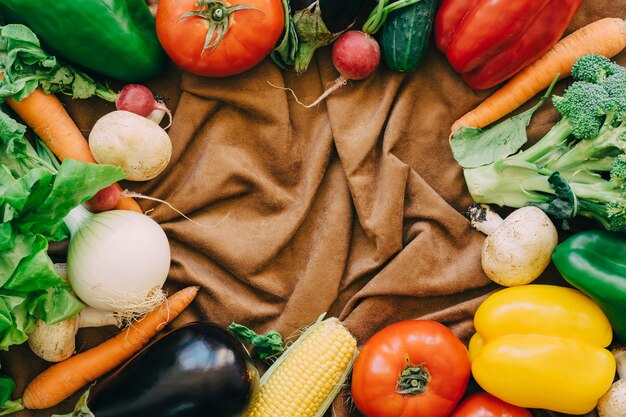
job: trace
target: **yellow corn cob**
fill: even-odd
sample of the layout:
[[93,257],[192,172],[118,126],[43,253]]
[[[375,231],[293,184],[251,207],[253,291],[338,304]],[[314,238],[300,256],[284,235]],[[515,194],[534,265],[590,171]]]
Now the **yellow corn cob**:
[[308,328],[279,358],[262,377],[259,393],[252,402],[244,417],[315,417],[323,415],[337,395],[350,371],[357,354],[356,340],[335,317],[323,321],[319,321]]

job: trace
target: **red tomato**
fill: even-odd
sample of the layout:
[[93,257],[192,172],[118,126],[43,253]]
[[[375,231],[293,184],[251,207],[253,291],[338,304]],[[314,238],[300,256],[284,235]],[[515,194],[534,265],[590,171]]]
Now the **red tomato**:
[[[196,0],[161,0],[157,10],[156,23],[157,34],[160,42],[166,52],[177,65],[185,70],[198,75],[219,77],[237,74],[249,69],[261,62],[273,49],[284,29],[284,11],[282,0],[222,0],[209,1],[203,0],[201,6],[196,6]],[[224,34],[215,47],[211,45],[205,48],[207,35],[211,26],[223,24]],[[218,39],[218,30],[214,30],[208,45]],[[182,17],[189,12],[197,13]],[[246,6],[251,8],[235,8]]]
[[527,409],[512,405],[497,398],[487,393],[479,393],[471,396],[462,402],[450,417],[533,417],[531,413]]
[[377,333],[364,345],[355,362],[352,377],[352,396],[357,407],[365,417],[448,417],[465,392],[470,374],[470,363],[466,347],[448,328],[441,324],[430,320],[409,320],[390,325]]

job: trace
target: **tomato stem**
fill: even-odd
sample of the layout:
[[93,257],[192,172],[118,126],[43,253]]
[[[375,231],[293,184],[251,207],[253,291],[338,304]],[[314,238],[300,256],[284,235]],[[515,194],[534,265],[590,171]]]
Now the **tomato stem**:
[[406,367],[401,372],[396,384],[396,388],[395,392],[402,395],[417,395],[425,391],[430,379],[430,375],[423,362],[417,365],[411,363],[408,354],[406,356]]
[[241,4],[234,6],[227,6],[219,0],[197,0],[196,7],[201,9],[187,12],[178,18],[176,22],[189,17],[198,17],[204,19],[207,23],[207,33],[201,55],[208,49],[215,49],[226,34],[230,24],[230,15],[239,10],[254,10],[264,12],[256,7]]

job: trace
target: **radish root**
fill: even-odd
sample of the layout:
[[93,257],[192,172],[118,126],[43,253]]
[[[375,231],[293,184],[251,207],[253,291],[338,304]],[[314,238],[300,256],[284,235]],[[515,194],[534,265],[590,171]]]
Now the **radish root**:
[[173,116],[170,110],[165,104],[164,99],[161,97],[157,96],[156,98],[155,96],[155,104],[154,109],[156,110],[163,111],[168,117],[168,122],[167,126],[162,129],[166,130],[170,127],[171,127],[173,120]]
[[[140,193],[136,193],[127,189],[120,195],[141,199],[145,199],[162,203],[166,205],[178,214],[185,218],[187,220],[201,227],[208,228],[213,228],[218,227],[229,217],[231,213],[229,212],[217,223],[213,225],[206,225],[196,221],[192,219],[179,210],[175,208],[172,204],[164,200],[154,197],[147,196]],[[148,212],[143,214],[147,214]]]
[[350,80],[342,75],[336,79],[330,87],[326,89],[324,93],[313,102],[309,104],[305,104],[300,101],[293,89],[286,87],[277,86],[268,81],[268,84],[275,88],[280,89],[284,91],[288,91],[291,93],[298,104],[305,108],[310,108],[315,106],[321,103],[324,99],[344,85]]

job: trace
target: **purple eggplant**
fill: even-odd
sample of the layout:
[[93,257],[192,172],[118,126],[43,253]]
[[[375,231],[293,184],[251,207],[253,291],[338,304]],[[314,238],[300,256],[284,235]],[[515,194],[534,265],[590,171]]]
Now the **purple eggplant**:
[[354,23],[362,8],[364,0],[290,0],[294,26],[297,34],[298,44],[294,66],[297,73],[303,73],[307,69],[315,51],[320,47],[330,44]]
[[139,416],[162,417],[233,417],[241,415],[248,407],[259,386],[259,374],[247,351],[231,332],[214,324],[203,322],[194,322],[169,332],[146,347],[110,376],[95,385],[84,399],[89,410],[96,417],[135,417]]

